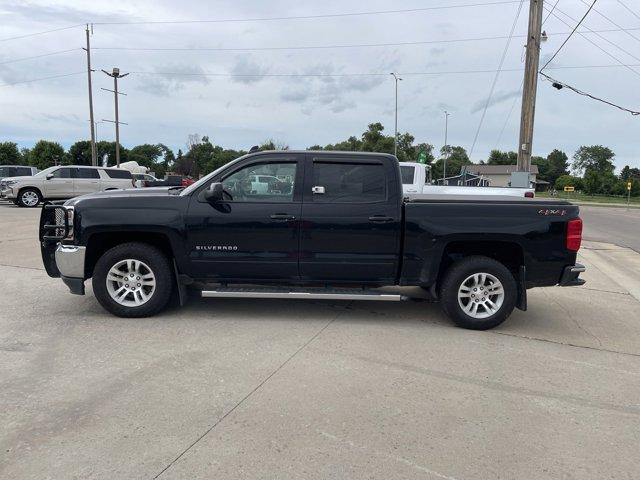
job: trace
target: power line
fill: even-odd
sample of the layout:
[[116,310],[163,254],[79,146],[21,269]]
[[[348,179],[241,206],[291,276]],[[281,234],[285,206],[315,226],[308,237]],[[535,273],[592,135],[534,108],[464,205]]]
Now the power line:
[[541,73],[553,60],[563,48],[587,16],[594,6],[597,0],[593,0],[593,2],[580,20],[575,26],[571,32],[560,46],[552,56],[545,64],[540,70]]
[[80,72],[75,72],[69,73],[50,76],[14,82],[2,84],[0,84],[0,87],[3,87],[15,85],[40,81],[65,77],[82,74],[87,73],[84,71]]
[[469,153],[469,158],[472,155],[482,126],[492,97],[502,68],[517,24],[522,8],[524,0],[521,0],[511,27],[508,39],[503,50],[499,64],[498,69],[495,73],[493,81],[491,85],[490,91],[485,104]]
[[[584,28],[591,33],[595,33],[597,37],[603,40],[627,55],[635,59],[640,61],[640,57],[638,57],[632,53],[622,47],[616,43],[606,38],[605,36],[601,35],[597,32],[595,32],[587,26],[583,25]],[[558,9],[558,12],[568,18],[572,21],[576,21],[577,20],[566,13]],[[582,34],[584,32],[578,32],[578,34]]]
[[[640,41],[640,38],[634,35],[622,27],[617,23],[609,17],[597,9],[594,9],[595,14],[596,13],[605,19],[613,25],[619,28],[632,38],[636,40],[636,41]],[[587,5],[589,5],[583,0],[581,0],[581,2]]]
[[[501,40],[509,38],[506,34],[501,36],[468,37],[449,39],[437,39],[420,41],[400,42],[373,43],[353,44],[305,45],[307,46],[278,46],[256,47],[116,47],[92,47],[92,50],[115,51],[156,51],[163,52],[168,51],[187,52],[192,51],[196,52],[203,51],[207,52],[214,51],[218,51],[222,52],[227,51],[233,52],[244,51],[278,51],[332,49],[355,48],[410,46],[418,45],[458,43],[497,40]],[[605,32],[617,32],[621,29],[606,29],[604,30],[593,30],[592,33]],[[570,32],[558,32],[556,33],[548,33],[548,36],[565,35]],[[512,38],[525,38],[527,34],[520,34],[518,35],[513,35]],[[640,30],[640,27],[632,29],[633,30]]]
[[[590,43],[601,51],[608,56],[620,64],[636,75],[640,76],[640,73],[635,70],[618,58],[608,51],[603,48],[584,34],[584,32],[577,32],[581,37]],[[558,20],[569,27],[571,25],[555,13],[552,15]],[[573,20],[575,20],[567,14],[559,10],[557,11],[564,15]],[[546,67],[547,69],[550,67]]]
[[567,88],[573,91],[578,94],[609,105],[626,112],[630,113],[635,116],[640,115],[640,111],[636,111],[626,108],[604,99],[595,96],[586,92],[580,90],[572,86],[551,77],[542,72],[539,73],[549,81],[553,82],[553,86],[558,89]]
[[[141,75],[186,76],[207,76],[227,78],[240,77],[288,77],[292,78],[305,77],[339,77],[362,76],[387,76],[388,72],[362,72],[329,74],[323,73],[283,73],[269,74],[265,73],[247,74],[217,73],[219,72],[164,72],[134,71],[129,73]],[[399,72],[400,75],[407,76],[426,76],[449,75],[466,75],[494,73],[499,71],[503,73],[520,72],[524,69],[518,67],[498,70],[494,69],[459,70],[420,72]],[[558,66],[547,67],[547,70],[607,68],[617,68],[629,66],[640,67],[640,64],[622,65],[617,64]],[[44,77],[8,83],[0,84],[0,87],[3,87],[75,75],[87,72],[75,72],[71,73]]]
[[0,42],[10,41],[13,40],[25,38],[35,36],[66,30],[82,26],[85,24],[77,24],[73,25],[49,30],[38,32],[26,34],[0,39]]
[[502,0],[500,1],[470,3],[466,4],[425,7],[409,9],[388,10],[327,14],[292,16],[268,17],[261,17],[234,19],[193,20],[142,21],[120,22],[97,22],[92,25],[134,25],[157,24],[186,24],[209,23],[224,23],[243,22],[266,21],[295,20],[344,17],[391,14],[406,13],[415,13],[425,11],[487,6],[501,5],[517,3],[521,0]]
[[640,19],[640,15],[633,10],[620,0],[617,0],[617,2],[621,5],[634,16],[639,19]]
[[34,59],[46,57],[56,55],[72,52],[80,51],[82,48],[73,48],[75,49],[70,49],[51,52],[43,54],[15,59],[0,62],[0,65],[14,63]]

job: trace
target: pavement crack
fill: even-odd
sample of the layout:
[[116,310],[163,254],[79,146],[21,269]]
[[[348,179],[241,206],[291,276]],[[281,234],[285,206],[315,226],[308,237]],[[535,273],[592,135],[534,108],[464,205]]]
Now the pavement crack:
[[591,288],[582,286],[574,286],[572,287],[568,287],[568,288],[584,290],[594,291],[604,293],[618,294],[619,295],[631,296],[631,294],[627,292],[614,291],[608,290],[604,290],[595,288]]
[[545,292],[546,296],[559,306],[565,313],[568,318],[575,324],[577,328],[585,333],[595,339],[599,346],[602,347],[602,343],[600,339],[586,328],[579,323],[577,319],[573,316],[569,310],[564,307],[558,300]]
[[575,344],[568,342],[563,342],[540,338],[525,335],[521,335],[503,332],[496,331],[492,331],[491,334],[507,336],[511,337],[543,342],[548,343],[559,345],[567,346],[592,350],[609,353],[632,356],[635,357],[640,357],[640,353],[636,353],[619,351],[608,349]]
[[332,318],[310,338],[292,354],[254,388],[248,393],[211,426],[207,429],[193,442],[188,446],[168,464],[157,474],[152,479],[157,479],[162,475],[190,450],[211,432],[215,428],[230,415],[280,371],[295,357],[324,332],[333,322],[337,320],[344,310],[341,310]]
[[9,267],[13,268],[26,269],[40,271],[44,271],[44,268],[32,267],[15,265],[7,264],[0,264],[0,267]]

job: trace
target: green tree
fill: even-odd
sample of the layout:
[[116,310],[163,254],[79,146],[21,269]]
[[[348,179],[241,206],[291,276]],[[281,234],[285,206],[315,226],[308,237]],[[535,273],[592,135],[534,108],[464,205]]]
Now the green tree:
[[626,181],[633,178],[640,178],[640,168],[633,167],[633,168],[626,165],[621,171],[620,176],[621,180]]
[[71,145],[67,153],[66,158],[66,163],[73,165],[92,165],[91,152],[91,142],[87,140],[81,140],[83,141],[78,141]]
[[21,163],[22,157],[16,143],[12,142],[0,142],[0,165],[15,165]]
[[449,145],[440,149],[441,157],[433,164],[432,177],[435,181],[443,177],[444,169],[444,158],[447,153],[448,157],[446,163],[446,176],[448,177],[457,175],[460,173],[462,166],[472,164],[464,147],[460,146],[451,146]]
[[562,150],[554,149],[547,157],[547,168],[545,180],[549,181],[551,184],[555,183],[556,179],[563,175],[569,174],[569,164],[567,155]]
[[537,156],[531,156],[531,164],[538,166],[538,173],[536,178],[539,180],[549,181],[552,185],[554,183],[549,180],[549,163],[547,159],[543,157]]
[[39,140],[29,152],[28,163],[42,170],[58,163],[62,163],[65,159],[65,152],[63,147],[59,143],[45,140]]
[[554,186],[556,190],[563,191],[565,186],[573,186],[577,190],[582,190],[583,188],[582,180],[580,177],[572,176],[567,174],[561,176],[556,179]]
[[573,160],[573,169],[577,172],[583,172],[594,171],[600,173],[613,173],[615,166],[613,162],[615,155],[609,148],[599,145],[594,145],[592,146],[581,146],[574,155]]
[[517,153],[512,151],[506,152],[495,149],[491,151],[486,163],[490,165],[513,165],[517,164]]
[[600,194],[611,195],[615,192],[617,183],[619,183],[619,179],[614,175],[612,171],[599,172],[593,169],[588,169],[585,173],[583,180],[583,184],[585,193],[592,195]]

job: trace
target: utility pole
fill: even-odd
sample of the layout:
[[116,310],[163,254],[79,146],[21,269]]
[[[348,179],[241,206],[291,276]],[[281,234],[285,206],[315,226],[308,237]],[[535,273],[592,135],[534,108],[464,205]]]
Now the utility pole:
[[451,114],[445,110],[444,112],[445,114],[445,134],[444,145],[445,153],[443,163],[443,184],[444,186],[444,181],[446,177],[446,165],[449,154],[448,143],[448,118]]
[[541,40],[541,33],[543,10],[543,0],[530,0],[530,4],[525,68],[522,103],[520,131],[517,164],[517,170],[521,172],[530,172],[531,159],[537,85]]
[[89,100],[90,125],[91,147],[91,154],[92,166],[97,166],[97,158],[94,125],[93,99],[92,96],[92,71],[91,67],[90,44],[90,34],[89,23],[86,26],[86,47],[87,59],[88,86]]
[[102,88],[103,90],[113,92],[115,101],[115,121],[107,120],[103,119],[103,121],[111,122],[115,123],[116,140],[115,144],[116,158],[116,164],[118,168],[120,165],[120,154],[119,149],[120,145],[119,138],[119,127],[120,123],[127,124],[119,121],[118,95],[127,95],[124,93],[118,92],[118,78],[122,78],[130,74],[128,73],[124,74],[120,74],[119,68],[114,67],[111,73],[104,70],[101,70],[106,74],[114,79],[114,90]]
[[395,81],[395,113],[394,148],[394,154],[397,158],[397,152],[398,130],[398,81],[402,81],[403,79],[399,77],[393,72],[389,74],[394,77]]

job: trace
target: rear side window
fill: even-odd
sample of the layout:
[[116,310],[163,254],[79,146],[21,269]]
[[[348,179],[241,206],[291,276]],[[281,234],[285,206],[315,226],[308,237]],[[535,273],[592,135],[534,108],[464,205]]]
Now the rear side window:
[[401,172],[402,184],[406,185],[408,184],[412,184],[414,183],[415,171],[415,167],[409,166],[401,166],[400,168]]
[[32,176],[32,169],[29,167],[17,167],[16,170],[16,176]]
[[79,168],[76,174],[76,178],[87,179],[96,179],[100,178],[99,173],[97,169],[87,168]]
[[127,179],[131,179],[132,175],[130,171],[122,169],[106,169],[104,170],[110,178]]
[[16,170],[18,170],[14,167],[0,167],[0,178],[4,177],[8,177],[17,176]]
[[[386,200],[386,178],[384,166],[380,164],[346,163],[331,163],[315,162],[313,168],[313,187],[322,187],[325,193],[313,193],[313,202],[338,203],[368,203]],[[322,189],[313,188],[317,192],[321,192]]]

